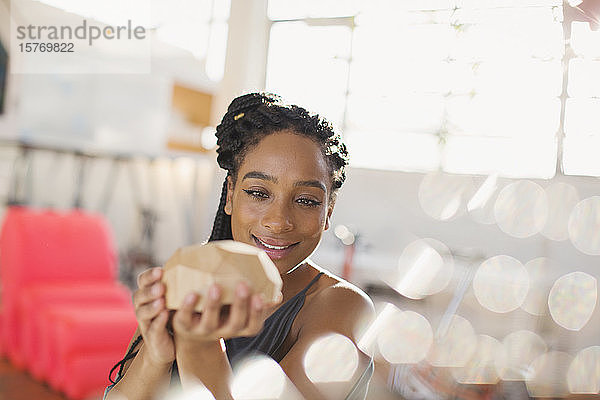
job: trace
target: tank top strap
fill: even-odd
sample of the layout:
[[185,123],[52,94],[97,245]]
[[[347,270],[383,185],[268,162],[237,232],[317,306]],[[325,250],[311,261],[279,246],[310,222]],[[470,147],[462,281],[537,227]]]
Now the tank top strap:
[[300,293],[306,293],[310,288],[313,284],[317,282],[321,275],[323,275],[323,272],[321,272],[315,276],[311,281]]

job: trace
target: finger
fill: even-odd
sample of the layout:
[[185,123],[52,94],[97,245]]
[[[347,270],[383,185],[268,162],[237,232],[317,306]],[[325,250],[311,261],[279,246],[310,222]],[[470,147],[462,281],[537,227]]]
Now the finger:
[[264,322],[263,316],[264,306],[264,301],[262,295],[257,294],[252,296],[250,309],[250,313],[248,319],[247,327],[244,333],[249,336],[254,336],[258,334],[262,329]]
[[141,288],[150,285],[155,282],[162,278],[162,267],[155,267],[155,268],[151,268],[144,271],[138,275],[137,280],[138,287]]
[[135,311],[137,320],[141,322],[142,321],[150,321],[156,317],[160,313],[165,310],[166,310],[164,298],[159,298],[149,303],[147,303],[139,307],[137,307]]
[[190,330],[193,325],[193,319],[194,309],[199,297],[196,293],[189,293],[184,299],[182,306],[175,314],[173,318],[173,323],[175,327],[181,329],[186,330]]
[[165,309],[158,314],[151,322],[148,329],[148,332],[150,335],[157,336],[165,333],[169,315],[169,312]]
[[246,283],[242,282],[236,286],[235,296],[226,325],[221,330],[224,336],[230,336],[237,333],[246,328],[249,315],[249,308],[250,304],[249,300],[250,296],[250,291]]
[[157,282],[150,286],[146,286],[135,291],[133,298],[133,303],[136,308],[156,300],[163,297],[166,291],[165,285],[161,282]]
[[207,298],[205,300],[202,316],[196,332],[200,334],[205,334],[214,333],[217,329],[219,325],[221,304],[220,300],[221,296],[221,288],[214,283],[209,289]]

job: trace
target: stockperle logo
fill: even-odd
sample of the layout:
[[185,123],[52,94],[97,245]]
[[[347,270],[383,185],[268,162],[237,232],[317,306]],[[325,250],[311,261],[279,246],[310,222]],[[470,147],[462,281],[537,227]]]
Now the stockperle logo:
[[80,4],[85,4],[89,10],[106,10],[109,5],[112,15],[120,23],[108,23],[83,15],[81,7],[75,11],[45,4],[41,1],[25,0],[11,0],[11,15],[10,72],[18,73],[150,73],[150,32],[147,28],[149,19],[148,1],[138,0],[122,0],[118,2],[110,0],[86,0]]

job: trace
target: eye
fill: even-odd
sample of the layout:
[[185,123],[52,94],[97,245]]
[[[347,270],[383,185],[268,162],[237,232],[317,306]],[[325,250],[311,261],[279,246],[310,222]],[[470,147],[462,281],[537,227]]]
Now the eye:
[[321,206],[322,202],[308,198],[300,198],[296,200],[296,202],[304,206],[313,207]]
[[258,190],[246,189],[244,189],[242,190],[250,196],[256,199],[265,199],[269,197],[268,194],[262,191]]

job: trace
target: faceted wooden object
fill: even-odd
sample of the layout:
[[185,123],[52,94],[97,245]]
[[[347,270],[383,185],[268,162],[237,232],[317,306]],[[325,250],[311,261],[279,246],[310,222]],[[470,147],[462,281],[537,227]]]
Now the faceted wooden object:
[[163,281],[166,286],[166,307],[170,309],[178,309],[182,306],[185,296],[193,291],[201,296],[195,308],[196,312],[201,312],[210,286],[216,282],[222,289],[221,300],[223,304],[231,304],[235,296],[235,288],[239,282],[243,281],[247,283],[252,293],[263,293],[265,303],[274,303],[280,301],[282,282],[279,271],[265,252],[248,244],[227,240],[210,242],[204,245],[193,245],[178,249],[165,264],[163,268]]

